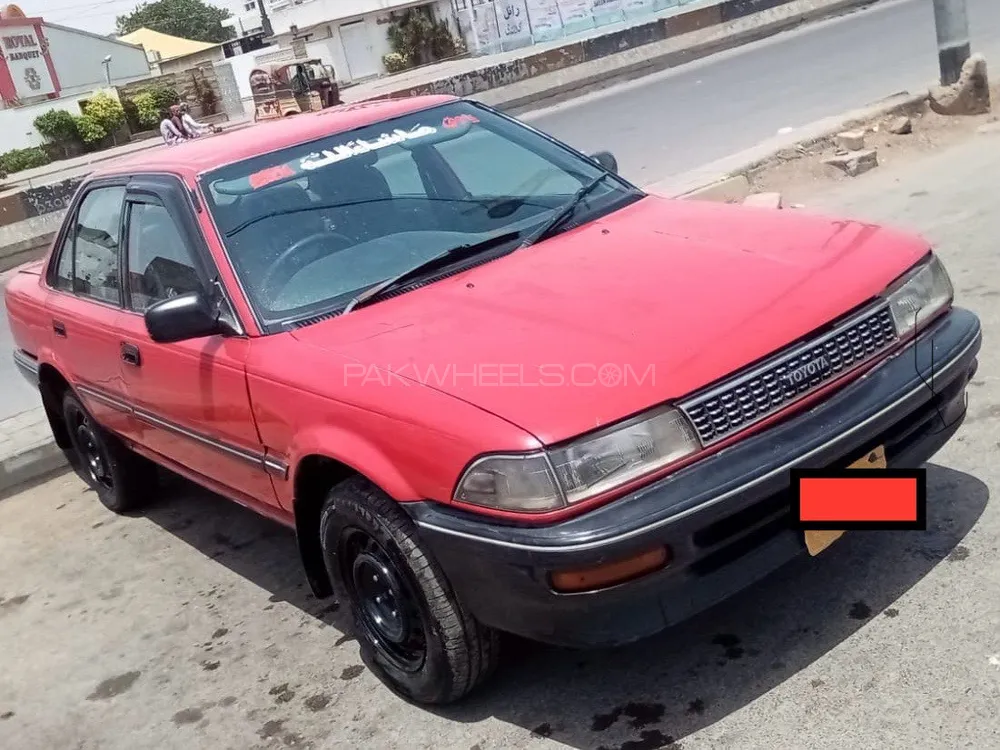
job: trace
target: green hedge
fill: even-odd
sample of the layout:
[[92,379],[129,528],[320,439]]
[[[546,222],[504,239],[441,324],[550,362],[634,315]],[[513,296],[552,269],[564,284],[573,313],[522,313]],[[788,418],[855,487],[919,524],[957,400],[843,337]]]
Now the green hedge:
[[39,167],[51,163],[51,159],[42,148],[35,147],[23,149],[16,149],[0,154],[0,170],[9,174],[28,169]]

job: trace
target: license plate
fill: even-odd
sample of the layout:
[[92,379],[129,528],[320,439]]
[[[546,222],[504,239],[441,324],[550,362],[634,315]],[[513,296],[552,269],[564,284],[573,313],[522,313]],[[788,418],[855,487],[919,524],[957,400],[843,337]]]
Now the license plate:
[[[844,535],[845,531],[827,530],[806,530],[804,534],[806,547],[810,555],[816,556]],[[846,468],[850,469],[887,469],[887,463],[884,446],[879,446],[863,457],[852,463]]]

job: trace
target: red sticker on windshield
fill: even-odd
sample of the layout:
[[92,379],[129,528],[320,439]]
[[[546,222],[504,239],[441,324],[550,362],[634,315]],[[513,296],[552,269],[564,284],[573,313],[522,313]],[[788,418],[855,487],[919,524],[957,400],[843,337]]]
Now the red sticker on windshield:
[[270,167],[250,175],[249,180],[250,184],[253,189],[258,189],[272,183],[295,176],[294,170],[287,165],[283,164],[272,167]]
[[464,124],[479,123],[479,119],[473,115],[467,114],[463,114],[452,117],[445,117],[442,122],[442,126],[449,129],[459,127]]

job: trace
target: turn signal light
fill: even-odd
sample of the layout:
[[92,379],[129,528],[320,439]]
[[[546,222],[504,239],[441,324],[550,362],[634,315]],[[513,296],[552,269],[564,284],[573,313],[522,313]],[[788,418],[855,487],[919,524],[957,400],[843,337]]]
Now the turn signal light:
[[576,593],[601,589],[629,581],[662,569],[670,562],[672,556],[669,547],[659,547],[624,559],[585,568],[559,571],[553,571],[550,576],[553,589],[563,593]]

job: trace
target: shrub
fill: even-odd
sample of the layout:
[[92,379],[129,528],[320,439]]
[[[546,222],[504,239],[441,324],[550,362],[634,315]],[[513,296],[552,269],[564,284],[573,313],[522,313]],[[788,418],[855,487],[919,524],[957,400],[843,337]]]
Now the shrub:
[[387,32],[388,38],[393,51],[407,60],[412,67],[455,55],[459,51],[459,47],[444,21],[434,21],[426,5],[421,7],[407,9],[396,15]]
[[384,55],[382,60],[387,72],[392,73],[400,72],[409,68],[410,64],[406,56],[398,52],[391,52]]
[[[105,93],[99,92],[88,100],[84,108],[83,118],[91,118],[105,131],[105,135],[115,133],[125,122],[125,113],[120,101]],[[85,136],[84,141],[91,142]]]
[[0,154],[0,172],[12,173],[27,169],[43,166],[51,162],[51,160],[44,150],[36,147],[22,149],[16,149]]
[[74,117],[69,111],[58,109],[52,109],[37,117],[33,123],[36,130],[45,138],[53,143],[62,144],[78,140],[79,136]]
[[141,129],[155,129],[160,121],[160,107],[158,106],[156,97],[150,90],[144,90],[135,95],[132,101],[136,109],[136,118]]
[[93,146],[97,144],[108,136],[108,132],[98,120],[91,113],[86,113],[79,117],[75,118],[76,125],[81,138],[84,143]]

